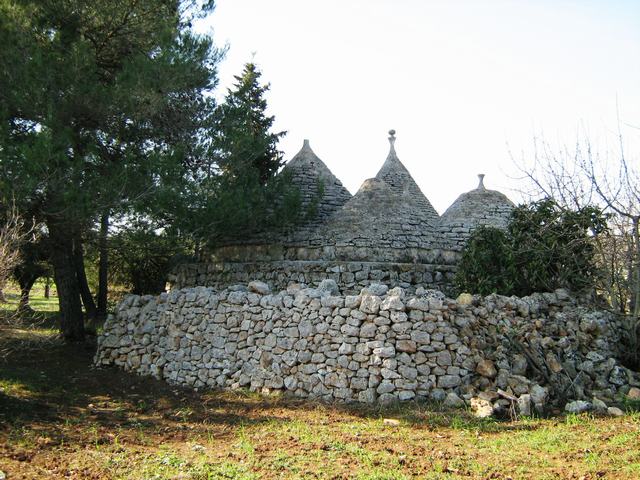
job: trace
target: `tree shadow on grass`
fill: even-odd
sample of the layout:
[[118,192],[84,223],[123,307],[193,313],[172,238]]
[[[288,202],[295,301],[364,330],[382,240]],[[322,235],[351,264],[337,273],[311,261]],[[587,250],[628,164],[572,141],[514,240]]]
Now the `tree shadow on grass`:
[[389,417],[397,419],[414,428],[430,430],[449,428],[492,433],[516,430],[532,430],[538,428],[539,422],[511,422],[476,418],[467,411],[443,411],[438,405],[412,402],[384,407],[358,404],[329,403],[278,396],[264,396],[244,391],[211,391],[201,392],[172,386],[162,381],[125,372],[117,368],[95,368],[92,363],[96,342],[67,344],[50,333],[16,329],[1,329],[0,334],[0,348],[5,347],[10,353],[0,361],[0,424],[7,429],[29,429],[54,435],[66,426],[65,435],[85,437],[87,428],[129,433],[189,430],[194,433],[217,429],[216,435],[232,434],[236,427],[268,423],[286,422],[302,418],[332,418],[343,422],[345,416],[355,420],[376,421]]
[[37,335],[31,337],[31,341],[25,340],[29,333],[17,330],[2,329],[0,333],[0,345],[8,349],[9,355],[0,361],[0,438],[4,429],[7,436],[22,436],[21,441],[35,432],[40,436],[64,437],[65,443],[74,442],[80,444],[92,441],[89,437],[98,430],[133,436],[143,433],[154,434],[161,432],[171,434],[177,430],[196,434],[215,429],[217,438],[234,432],[231,427],[277,421],[276,417],[268,415],[253,415],[253,409],[240,397],[215,400],[212,404],[204,395],[191,390],[173,387],[161,381],[128,373],[116,368],[94,368],[92,362],[95,346],[92,342],[68,344],[54,338],[44,341]]

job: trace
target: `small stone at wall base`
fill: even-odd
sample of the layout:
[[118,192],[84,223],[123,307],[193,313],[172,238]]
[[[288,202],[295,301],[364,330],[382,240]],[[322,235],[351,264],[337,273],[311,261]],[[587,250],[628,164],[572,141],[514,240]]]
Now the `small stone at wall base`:
[[437,402],[442,402],[444,401],[446,397],[446,393],[442,389],[438,388],[434,389],[433,389],[429,395],[429,397],[432,401]]
[[596,397],[593,397],[592,401],[592,405],[594,410],[599,413],[606,413],[608,408],[605,402],[601,400]]
[[481,418],[487,418],[492,416],[494,412],[493,404],[488,400],[483,398],[477,397],[473,397],[470,401],[470,405],[473,412],[476,417]]
[[462,408],[466,405],[463,399],[459,397],[455,392],[451,392],[446,395],[444,400],[443,405],[448,408]]
[[627,398],[630,400],[640,400],[640,388],[634,387],[632,387],[627,394]]
[[590,402],[579,400],[578,400],[567,403],[565,406],[565,411],[576,414],[583,413],[591,410],[592,406]]
[[519,397],[517,402],[518,410],[519,414],[523,416],[531,416],[531,396],[528,394],[524,394]]
[[619,416],[624,416],[624,413],[620,408],[616,407],[608,407],[607,409],[607,413],[612,416],[621,417]]

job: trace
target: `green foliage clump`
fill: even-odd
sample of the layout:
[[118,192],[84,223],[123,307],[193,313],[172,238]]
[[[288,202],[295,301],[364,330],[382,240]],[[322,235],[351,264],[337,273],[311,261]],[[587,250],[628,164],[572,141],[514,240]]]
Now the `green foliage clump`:
[[211,94],[217,83],[217,64],[223,52],[215,48],[209,37],[199,35],[191,29],[192,20],[212,9],[214,3],[173,0],[100,1],[78,0],[0,0],[0,177],[0,200],[14,199],[20,211],[33,210],[36,220],[46,225],[60,305],[60,327],[66,339],[81,340],[84,334],[82,304],[90,304],[82,267],[83,255],[80,247],[95,221],[107,214],[125,214],[131,210],[166,217],[168,193],[188,190],[197,164],[214,162],[207,153],[215,103]]
[[511,292],[513,288],[513,265],[512,250],[507,233],[498,228],[482,226],[473,233],[467,244],[460,263],[456,277],[456,286],[460,291],[469,292],[485,295],[496,292],[501,293]]
[[218,151],[220,168],[231,177],[243,176],[247,169],[256,173],[261,184],[268,182],[278,171],[283,164],[282,152],[277,149],[277,143],[287,132],[270,132],[276,117],[266,115],[267,103],[265,96],[270,88],[269,84],[260,84],[262,74],[255,63],[250,62],[245,65],[241,74],[235,76],[236,83],[228,92],[223,103],[218,108],[214,116],[216,124],[215,133],[215,140]]
[[538,291],[551,291],[562,287],[578,292],[594,288],[597,278],[594,237],[606,230],[606,219],[600,210],[594,207],[587,207],[577,210],[562,209],[553,199],[545,199],[540,201],[514,208],[506,231],[491,227],[481,227],[472,234],[463,254],[456,277],[457,289],[484,295],[492,293],[523,296]]
[[271,132],[276,117],[267,115],[267,104],[265,96],[270,87],[260,82],[261,72],[254,63],[247,63],[240,75],[235,76],[236,81],[212,116],[213,127],[209,154],[215,161],[212,169],[198,173],[197,181],[190,185],[191,196],[183,196],[174,203],[181,202],[185,209],[174,218],[173,223],[203,243],[213,247],[232,241],[244,240],[254,235],[281,229],[293,223],[299,218],[301,200],[299,191],[292,185],[290,176],[283,172],[278,174],[284,163],[282,153],[276,146],[286,132]]
[[128,286],[133,294],[158,294],[165,291],[167,277],[176,264],[188,258],[188,249],[181,240],[170,232],[156,232],[147,224],[141,223],[119,232],[111,238],[111,269],[110,276],[113,283]]

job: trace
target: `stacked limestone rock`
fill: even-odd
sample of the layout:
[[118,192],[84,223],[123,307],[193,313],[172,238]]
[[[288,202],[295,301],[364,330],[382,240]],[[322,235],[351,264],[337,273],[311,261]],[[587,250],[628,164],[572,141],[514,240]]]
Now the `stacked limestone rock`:
[[[450,285],[450,278],[438,279],[438,274],[445,275],[455,269],[459,259],[459,247],[441,235],[438,214],[396,154],[394,146],[396,132],[390,131],[390,150],[386,160],[375,178],[366,180],[354,198],[313,151],[306,140],[301,150],[283,169],[284,180],[299,191],[303,216],[300,223],[284,229],[275,228],[231,239],[213,249],[201,259],[204,263],[178,266],[171,279],[172,284],[182,287],[205,286],[223,286],[255,280],[262,280],[279,287],[298,281],[312,284],[317,280],[313,277],[316,270],[343,269],[355,263],[375,263],[383,272],[377,280],[392,282],[392,275],[399,270],[416,269],[416,275],[405,275],[410,286],[429,284],[431,288],[445,288]],[[269,273],[274,273],[285,279],[284,283],[275,283]],[[339,275],[336,281],[343,287],[348,287]],[[308,265],[315,262],[310,271]]]
[[334,281],[324,280],[317,289],[296,285],[275,294],[263,282],[251,282],[248,287],[236,286],[220,291],[203,287],[175,290],[159,296],[128,296],[107,321],[98,343],[97,365],[114,364],[143,375],[152,375],[174,384],[203,388],[248,388],[254,391],[282,390],[297,396],[332,400],[388,403],[395,400],[432,399],[454,405],[466,402],[489,411],[509,409],[514,404],[525,414],[533,408],[542,409],[555,398],[593,399],[612,402],[640,383],[638,375],[620,366],[614,358],[621,333],[614,317],[579,306],[562,291],[523,298],[493,296],[457,301],[445,298],[442,293],[419,288],[414,296],[407,296],[401,288],[388,289],[385,285],[373,284],[352,296],[341,296]]
[[425,264],[392,264],[381,262],[371,262],[280,261],[248,264],[244,263],[234,263],[184,264],[170,279],[173,289],[181,289],[196,285],[224,289],[227,285],[245,284],[252,280],[259,280],[277,288],[285,289],[292,283],[316,284],[325,279],[332,279],[338,283],[344,294],[357,294],[370,284],[383,282],[393,287],[399,286],[405,289],[405,293],[414,293],[419,286],[427,285],[445,291],[450,289],[455,275],[456,267],[452,264],[437,265]]

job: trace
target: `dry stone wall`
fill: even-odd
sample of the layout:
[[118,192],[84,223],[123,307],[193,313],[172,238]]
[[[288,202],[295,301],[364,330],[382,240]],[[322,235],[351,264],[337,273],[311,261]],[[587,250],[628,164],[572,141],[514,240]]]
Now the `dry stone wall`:
[[260,392],[281,391],[298,396],[334,401],[386,402],[429,398],[454,404],[470,400],[487,403],[492,410],[509,407],[509,400],[493,394],[501,389],[527,408],[543,409],[550,400],[564,392],[572,398],[611,402],[640,384],[638,375],[622,367],[615,358],[621,331],[614,317],[579,306],[564,291],[521,298],[493,296],[455,301],[436,291],[419,288],[414,295],[407,295],[402,289],[374,283],[357,295],[341,295],[335,282],[325,279],[318,288],[295,287],[273,294],[265,283],[253,281],[247,286],[236,286],[220,291],[206,287],[176,290],[157,296],[127,296],[104,326],[95,360],[98,365],[116,365],[130,371],[161,378],[173,384],[201,388],[246,388]]
[[393,287],[403,287],[409,294],[421,285],[447,292],[452,284],[456,269],[454,264],[428,264],[365,262],[290,261],[218,262],[180,265],[169,279],[174,289],[197,286],[215,287],[219,289],[235,284],[246,284],[253,280],[258,280],[269,284],[276,290],[286,289],[292,282],[309,285],[316,285],[325,279],[333,280],[339,285],[342,292],[349,294],[359,293],[361,289],[373,283],[384,283]]

